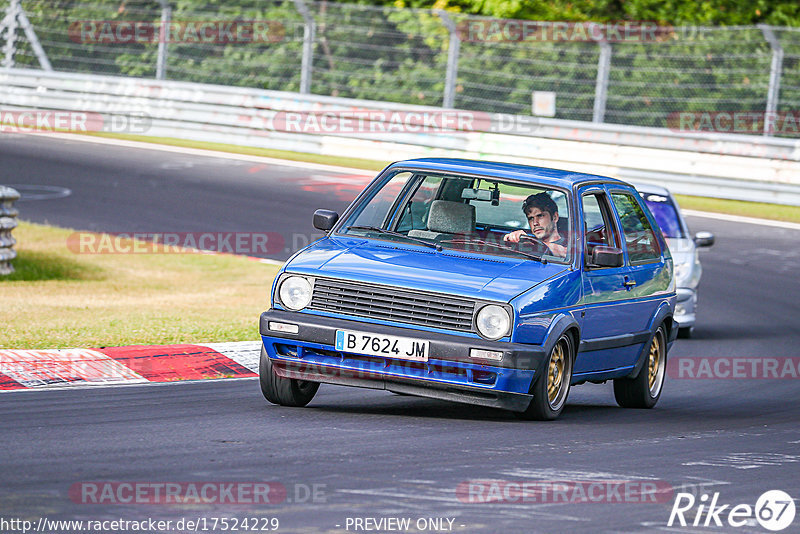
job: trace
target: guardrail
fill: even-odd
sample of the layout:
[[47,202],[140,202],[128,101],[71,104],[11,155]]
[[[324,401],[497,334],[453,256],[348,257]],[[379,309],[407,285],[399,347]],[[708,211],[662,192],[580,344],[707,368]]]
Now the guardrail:
[[14,202],[20,198],[20,194],[14,189],[0,185],[0,276],[7,275],[14,272],[14,268],[11,262],[17,255],[13,247],[16,243],[16,239],[12,236],[11,232],[17,225],[17,219],[18,211],[14,206]]
[[[427,156],[477,157],[564,168],[659,183],[679,193],[796,205],[800,205],[800,140],[741,135],[675,132],[667,129],[626,126],[487,113],[293,93],[171,81],[52,72],[29,69],[0,69],[0,110],[50,109],[101,114],[102,119],[94,129],[122,133],[129,133],[382,160]],[[430,132],[408,117],[441,116],[448,113],[457,115],[446,128],[439,125]],[[342,119],[362,113],[362,126],[341,128]],[[339,127],[323,128],[317,120],[327,115],[339,120]],[[301,112],[300,123],[288,124],[286,112]],[[307,117],[316,117],[316,128],[307,128]],[[460,116],[472,121],[466,126],[457,124]],[[397,129],[396,115],[404,126]]]

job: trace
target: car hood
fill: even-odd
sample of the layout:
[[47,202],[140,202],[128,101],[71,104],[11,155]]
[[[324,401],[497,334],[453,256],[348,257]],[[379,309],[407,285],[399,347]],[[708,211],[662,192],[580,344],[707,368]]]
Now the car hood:
[[287,263],[285,270],[290,272],[443,293],[465,297],[507,302],[536,285],[568,269],[567,265],[550,263],[544,264],[534,260],[472,254],[446,250],[439,252],[429,248],[406,244],[355,238],[343,238],[333,237],[324,239],[312,245],[294,257]]

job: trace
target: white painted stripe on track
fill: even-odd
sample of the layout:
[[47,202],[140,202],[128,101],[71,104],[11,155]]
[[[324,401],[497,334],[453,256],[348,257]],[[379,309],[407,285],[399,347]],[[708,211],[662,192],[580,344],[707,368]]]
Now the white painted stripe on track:
[[380,171],[373,171],[362,169],[316,163],[287,160],[262,156],[242,154],[204,149],[176,146],[153,143],[65,133],[27,133],[23,135],[42,136],[84,142],[150,150],[155,150],[180,154],[229,159],[280,166],[300,168],[345,174],[356,174],[360,176],[375,176]]
[[261,345],[262,341],[242,341],[238,342],[208,343],[197,344],[200,346],[207,347],[220,353],[253,372],[258,373]]
[[[288,160],[204,149],[191,148],[143,142],[65,133],[27,133],[22,135],[55,137],[61,139],[142,149],[156,150],[181,154],[220,158],[298,168],[364,176],[374,176],[378,172],[353,168],[315,163]],[[800,230],[800,224],[774,220],[739,216],[710,212],[682,209],[682,214],[687,215],[736,222]]]
[[680,209],[685,216],[693,216],[720,220],[737,223],[752,224],[796,230],[800,230],[800,224],[796,223],[781,221],[734,215],[709,212],[705,212],[686,209]]

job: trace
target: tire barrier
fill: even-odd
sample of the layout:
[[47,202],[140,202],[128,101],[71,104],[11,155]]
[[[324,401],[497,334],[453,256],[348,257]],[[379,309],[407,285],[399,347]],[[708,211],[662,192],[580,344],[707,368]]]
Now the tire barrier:
[[11,262],[15,258],[17,254],[13,247],[16,243],[16,239],[12,235],[12,230],[17,227],[17,220],[18,210],[14,207],[14,203],[20,198],[19,192],[12,188],[0,185],[0,276],[8,275],[14,272],[14,268]]

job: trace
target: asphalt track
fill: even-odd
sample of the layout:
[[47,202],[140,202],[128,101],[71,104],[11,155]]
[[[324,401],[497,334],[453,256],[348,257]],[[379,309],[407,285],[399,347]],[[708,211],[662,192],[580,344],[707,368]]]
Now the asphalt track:
[[[562,417],[553,423],[522,422],[503,412],[374,391],[323,386],[307,409],[289,409],[266,404],[254,379],[177,384],[11,392],[0,395],[0,517],[5,518],[119,519],[223,517],[279,517],[281,532],[344,532],[348,518],[450,518],[457,532],[768,532],[752,520],[742,528],[666,527],[675,495],[656,503],[618,502],[584,503],[554,502],[464,502],[456,489],[469,480],[540,481],[647,481],[701,495],[719,492],[719,504],[754,503],[765,490],[778,489],[800,498],[800,379],[670,379],[655,410],[644,411],[616,408],[610,384],[574,387]],[[317,206],[341,210],[360,187],[342,185],[335,174],[154,151],[102,146],[73,141],[0,136],[3,182],[30,186],[70,189],[70,196],[22,200],[21,218],[79,229],[113,231],[271,231],[311,234],[310,215]],[[693,217],[688,220],[692,230],[713,230],[718,244],[702,253],[704,272],[696,336],[676,343],[669,357],[800,357],[799,231]],[[70,486],[85,481],[193,482],[276,481],[287,487],[287,500],[272,504],[204,505],[84,504],[69,495]],[[800,517],[785,532],[799,531]],[[318,498],[305,498],[314,484]],[[693,521],[697,506],[685,516]]]

